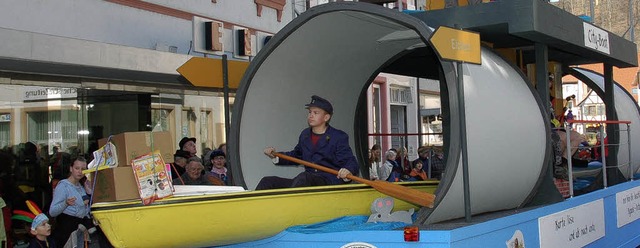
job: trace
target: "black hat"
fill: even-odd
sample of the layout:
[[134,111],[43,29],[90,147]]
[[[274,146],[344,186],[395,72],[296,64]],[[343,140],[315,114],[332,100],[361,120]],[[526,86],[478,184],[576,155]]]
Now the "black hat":
[[215,157],[222,156],[226,158],[226,157],[225,153],[221,150],[219,149],[215,149],[217,150],[213,150],[210,155],[209,159],[211,160],[215,158]]
[[177,150],[176,151],[174,155],[174,158],[179,157],[181,157],[187,159],[190,157],[190,153],[186,151],[180,150],[181,149]]
[[187,138],[189,137],[185,137],[181,139],[179,143],[179,150],[183,149],[183,146],[189,141],[193,141],[194,143],[196,142],[196,138],[195,137]]
[[324,110],[328,113],[332,115],[333,113],[333,108],[330,102],[327,100],[316,95],[314,95],[310,98],[312,98],[311,102],[305,105],[307,108],[312,107],[317,107]]

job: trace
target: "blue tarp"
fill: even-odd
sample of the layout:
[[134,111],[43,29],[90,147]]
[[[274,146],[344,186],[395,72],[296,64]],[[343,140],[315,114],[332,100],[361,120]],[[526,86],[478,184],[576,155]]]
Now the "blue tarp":
[[392,230],[401,228],[410,225],[402,222],[389,222],[367,223],[369,216],[346,216],[323,222],[313,224],[293,226],[287,229],[287,231],[291,232],[308,234],[321,233],[338,232],[362,230]]

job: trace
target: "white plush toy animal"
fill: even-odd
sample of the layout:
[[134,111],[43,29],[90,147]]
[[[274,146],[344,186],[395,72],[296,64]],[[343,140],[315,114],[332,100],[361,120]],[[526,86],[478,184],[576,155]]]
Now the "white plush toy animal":
[[409,224],[413,223],[411,217],[414,212],[413,208],[408,211],[398,211],[391,213],[394,205],[394,199],[391,197],[386,197],[382,198],[378,198],[372,203],[371,208],[372,213],[369,218],[367,222],[403,222]]

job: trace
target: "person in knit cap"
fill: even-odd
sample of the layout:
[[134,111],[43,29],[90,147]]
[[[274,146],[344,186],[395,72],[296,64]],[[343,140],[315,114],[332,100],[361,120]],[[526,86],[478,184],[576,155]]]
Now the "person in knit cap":
[[34,237],[30,242],[28,248],[33,248],[50,247],[55,248],[56,244],[54,240],[51,236],[51,225],[48,223],[49,219],[44,213],[39,213],[33,220],[31,224],[30,232]]
[[210,156],[210,160],[212,164],[212,168],[208,174],[210,176],[221,180],[224,185],[230,185],[229,175],[228,174],[228,170],[225,165],[226,165],[226,155],[221,149],[217,149],[212,151]]

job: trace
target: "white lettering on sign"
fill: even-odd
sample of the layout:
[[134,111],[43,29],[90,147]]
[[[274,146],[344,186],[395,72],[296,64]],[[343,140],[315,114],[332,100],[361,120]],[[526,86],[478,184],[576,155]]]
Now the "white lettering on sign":
[[583,23],[584,31],[584,38],[585,46],[604,53],[610,54],[610,48],[609,37],[608,32],[585,22]]
[[23,100],[27,101],[36,100],[54,99],[73,98],[77,98],[77,89],[73,88],[48,87],[47,87],[25,86],[23,88]]
[[620,192],[616,194],[617,225],[618,229],[623,226],[636,220],[640,219],[640,186],[631,189]]
[[466,51],[471,51],[471,45],[467,43],[465,43],[455,39],[451,39],[451,47],[453,50]]
[[604,210],[604,204],[602,199],[601,199],[566,210],[542,217],[538,218],[540,247],[582,247],[604,237],[605,233]]

